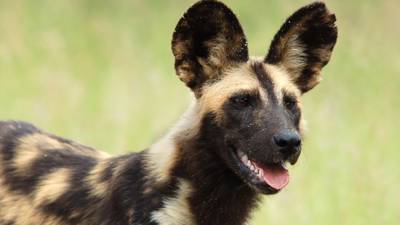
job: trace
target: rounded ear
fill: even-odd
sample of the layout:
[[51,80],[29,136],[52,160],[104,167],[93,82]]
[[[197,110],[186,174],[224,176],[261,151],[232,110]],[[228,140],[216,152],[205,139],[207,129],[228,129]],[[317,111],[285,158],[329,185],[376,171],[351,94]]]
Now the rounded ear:
[[308,91],[318,84],[321,79],[320,72],[323,67],[330,61],[331,54],[337,39],[337,28],[335,24],[336,19],[335,15],[329,12],[324,3],[320,2],[315,2],[300,9],[287,19],[275,36],[271,44],[269,52],[265,59],[265,63],[274,64],[283,67],[290,75],[292,79],[303,93]]
[[205,82],[218,77],[224,69],[238,62],[245,62],[249,59],[246,38],[239,22],[234,13],[224,4],[217,1],[203,0],[193,5],[184,15],[177,24],[173,37],[172,44],[172,50],[175,57],[175,65],[176,73],[182,81],[197,94]]

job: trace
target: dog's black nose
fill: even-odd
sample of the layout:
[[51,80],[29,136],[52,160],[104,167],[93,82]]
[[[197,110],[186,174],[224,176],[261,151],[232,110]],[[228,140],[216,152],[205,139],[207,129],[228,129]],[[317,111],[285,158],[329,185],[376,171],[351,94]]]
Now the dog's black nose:
[[276,146],[286,155],[290,155],[295,153],[300,150],[301,140],[300,136],[296,131],[286,130],[282,130],[273,136],[273,141]]

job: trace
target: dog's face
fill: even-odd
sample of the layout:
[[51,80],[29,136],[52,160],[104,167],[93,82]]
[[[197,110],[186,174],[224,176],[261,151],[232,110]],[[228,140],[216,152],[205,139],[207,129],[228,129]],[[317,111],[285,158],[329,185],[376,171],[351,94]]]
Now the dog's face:
[[217,153],[227,166],[246,183],[262,193],[269,194],[279,192],[288,182],[288,172],[285,166],[286,161],[294,165],[300,155],[302,132],[301,95],[314,87],[320,80],[320,71],[328,62],[337,38],[337,30],[335,24],[335,16],[328,11],[323,3],[313,3],[298,10],[285,22],[272,41],[268,54],[263,58],[249,58],[246,38],[237,18],[230,9],[220,2],[207,0],[196,4],[189,9],[179,22],[173,36],[172,47],[175,58],[175,68],[179,77],[194,93],[204,118],[201,126],[206,127],[209,140],[215,147]]

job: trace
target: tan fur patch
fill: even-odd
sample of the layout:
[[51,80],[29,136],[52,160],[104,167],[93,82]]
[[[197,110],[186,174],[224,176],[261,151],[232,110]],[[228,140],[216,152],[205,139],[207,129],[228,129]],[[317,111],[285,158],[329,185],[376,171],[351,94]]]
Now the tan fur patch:
[[41,149],[59,149],[64,147],[66,146],[55,139],[48,136],[44,134],[40,133],[34,133],[34,134],[27,136],[24,137],[19,140],[22,144],[28,145],[32,145],[36,146]]
[[91,189],[90,188],[90,193],[95,196],[100,197],[104,197],[107,193],[107,191],[109,187],[109,182],[105,181],[104,180],[103,182],[101,177],[104,172],[108,167],[109,165],[109,161],[105,160],[106,161],[99,162],[90,172],[86,179],[86,181],[89,185]]
[[31,165],[37,158],[41,156],[40,150],[36,147],[38,145],[36,145],[39,139],[39,135],[38,134],[34,134],[21,138],[20,141],[19,139],[20,143],[14,150],[15,152],[15,156],[13,162],[14,165],[18,174],[23,175],[28,171]]
[[36,205],[40,205],[44,203],[48,203],[53,202],[66,192],[70,186],[70,182],[71,172],[69,169],[63,168],[64,169],[59,169],[49,174],[42,178],[40,182],[36,188],[34,195],[34,201]]
[[16,168],[19,173],[25,173],[30,167],[32,162],[34,162],[37,158],[42,156],[44,157],[46,156],[41,153],[41,149],[60,149],[64,147],[61,143],[54,139],[40,133],[36,133],[23,137],[19,140],[20,144],[14,150],[16,155],[13,162]]
[[177,74],[180,80],[183,82],[187,84],[191,82],[195,77],[193,73],[190,71],[192,70],[191,66],[187,63],[182,63],[177,69]]
[[[301,26],[293,26],[284,36],[280,37],[279,42],[277,42],[278,46],[277,48],[279,52],[278,55],[282,55],[283,57],[282,61],[277,65],[284,69],[292,76],[295,81],[301,74],[302,70],[306,65],[306,59],[307,55],[305,51],[306,49],[299,39],[298,34],[303,27]],[[309,18],[309,16],[306,16],[299,21],[298,20],[298,24],[301,24]]]
[[128,223],[129,224],[134,224],[134,215],[133,217],[134,213],[134,209],[132,209],[134,208],[130,209],[127,211]]
[[152,220],[160,224],[167,225],[195,225],[194,219],[189,207],[188,199],[193,191],[193,189],[191,185],[188,181],[180,180],[179,189],[177,193],[176,198],[169,198],[164,201],[164,207],[157,211],[152,214]]
[[[199,101],[200,106],[202,110],[202,113],[208,112],[212,112],[216,113],[217,117],[221,116],[221,110],[222,106],[227,99],[234,93],[240,91],[257,91],[261,88],[259,82],[255,76],[254,77],[249,63],[243,64],[240,67],[232,68],[226,72],[224,76],[221,80],[204,87],[202,91],[203,95]],[[266,102],[266,98],[262,91],[260,93]]]
[[67,225],[61,221],[61,220],[51,216],[44,214],[37,210],[37,208],[33,206],[33,202],[26,196],[16,195],[8,190],[0,178],[0,202],[1,208],[0,213],[0,217],[2,221],[6,221],[13,222],[13,225],[25,225],[29,224],[34,225]]
[[205,60],[198,58],[198,59],[200,63],[203,67],[203,71],[209,76],[208,79],[213,79],[216,75],[220,74],[222,68],[229,66],[229,62],[227,58],[225,57],[229,54],[226,50],[228,44],[226,39],[223,35],[219,35],[214,39],[205,43],[205,46],[207,46],[209,50],[209,55],[207,59]]
[[298,40],[298,36],[294,34],[288,38],[288,39],[283,49],[282,48],[283,53],[281,54],[285,55],[285,57],[283,61],[279,64],[278,65],[286,69],[289,73],[293,75],[294,80],[298,78],[301,74],[306,65],[306,59],[307,55],[305,52],[306,49],[304,45]]
[[18,173],[23,175],[30,167],[35,160],[40,157],[46,157],[46,154],[41,150],[48,150],[59,149],[67,151],[77,152],[78,154],[91,156],[92,157],[99,157],[101,158],[108,157],[108,154],[87,149],[85,149],[81,146],[76,146],[60,142],[53,138],[41,133],[35,133],[30,135],[22,137],[19,141],[20,144],[15,148],[15,157],[13,163]]

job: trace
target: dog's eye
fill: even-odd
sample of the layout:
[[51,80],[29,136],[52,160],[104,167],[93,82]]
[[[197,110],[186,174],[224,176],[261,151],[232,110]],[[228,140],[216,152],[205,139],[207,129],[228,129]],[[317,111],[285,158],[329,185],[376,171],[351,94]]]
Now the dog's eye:
[[283,101],[284,105],[288,110],[292,110],[296,107],[297,103],[296,99],[294,98],[289,96],[285,96]]
[[251,96],[248,94],[242,94],[234,96],[230,99],[230,100],[235,107],[239,108],[243,108],[249,106],[251,103]]

